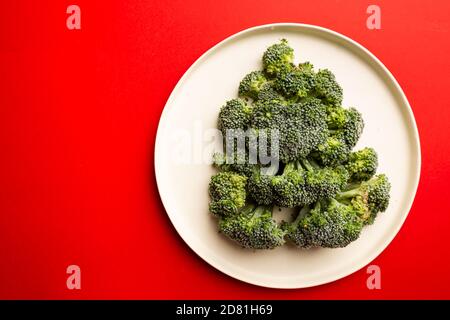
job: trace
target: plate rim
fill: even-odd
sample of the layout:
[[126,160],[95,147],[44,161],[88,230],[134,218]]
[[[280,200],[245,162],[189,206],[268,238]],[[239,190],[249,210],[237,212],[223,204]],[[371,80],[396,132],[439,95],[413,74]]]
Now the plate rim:
[[[375,55],[362,45],[349,37],[330,29],[318,25],[290,22],[279,22],[259,25],[244,29],[227,37],[214,45],[206,51],[192,63],[175,85],[165,104],[158,122],[153,154],[154,158],[154,172],[159,196],[170,221],[178,234],[189,248],[199,257],[217,270],[233,278],[243,282],[262,287],[277,289],[299,289],[313,287],[333,282],[346,277],[360,270],[377,258],[389,245],[394,239],[401,229],[411,209],[414,202],[420,180],[422,163],[420,137],[417,125],[412,108],[405,94],[397,80],[386,66]],[[380,246],[370,254],[360,263],[354,265],[346,271],[329,276],[322,280],[302,285],[298,285],[272,284],[267,282],[255,281],[236,274],[219,264],[210,257],[199,252],[198,248],[194,248],[187,240],[175,222],[175,214],[169,212],[167,204],[161,193],[161,185],[162,177],[158,173],[158,169],[160,160],[157,151],[161,142],[161,131],[162,123],[167,121],[168,107],[172,102],[185,81],[196,68],[200,64],[214,52],[227,43],[245,34],[257,31],[263,29],[276,29],[274,28],[287,27],[309,29],[316,31],[325,33],[334,38],[346,42],[350,45],[366,54],[384,73],[392,83],[402,102],[406,107],[408,117],[412,125],[409,131],[413,133],[414,141],[417,147],[416,152],[417,165],[415,169],[415,175],[412,188],[412,194],[410,199],[401,218],[401,222],[397,225],[391,235],[384,240]]]

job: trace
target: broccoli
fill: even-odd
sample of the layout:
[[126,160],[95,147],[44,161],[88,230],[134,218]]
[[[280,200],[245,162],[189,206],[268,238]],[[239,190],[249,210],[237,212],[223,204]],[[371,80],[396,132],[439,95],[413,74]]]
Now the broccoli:
[[332,135],[340,135],[345,141],[347,145],[350,149],[354,148],[360,137],[363,131],[364,127],[364,122],[361,113],[354,108],[347,109],[340,107],[332,107],[334,108],[327,107],[327,123],[329,130]]
[[277,102],[281,104],[286,104],[286,99],[279,93],[277,91],[271,83],[265,83],[261,88],[257,95],[256,100],[263,102],[266,101],[273,102]]
[[268,206],[260,206],[248,205],[235,215],[223,217],[219,222],[219,231],[245,248],[258,249],[272,249],[284,244],[285,231],[280,228],[272,217],[272,207]]
[[354,108],[349,108],[347,112],[347,120],[343,128],[343,133],[348,146],[351,148],[355,147],[362,133],[364,126],[364,122],[361,113]]
[[279,157],[281,161],[285,163],[296,160],[301,157],[305,157],[320,144],[326,140],[328,134],[326,122],[326,113],[325,108],[318,99],[313,98],[299,103],[284,105],[276,101],[269,101],[256,103],[253,114],[253,118],[251,122],[251,127],[258,129],[264,129],[266,128],[278,130],[279,144]]
[[352,206],[342,204],[334,199],[327,201],[317,202],[312,209],[308,206],[303,207],[294,221],[290,223],[282,223],[281,228],[286,231],[286,238],[297,246],[303,248],[321,247],[332,248],[344,247],[357,239],[360,235],[363,226],[363,222],[356,213]]
[[[239,83],[238,97],[228,101],[221,107],[217,125],[224,135],[225,149],[234,153],[214,154],[212,163],[221,171],[210,178],[209,186],[210,202],[209,211],[219,218],[219,231],[245,248],[270,249],[283,245],[286,239],[302,248],[320,247],[333,248],[345,247],[360,236],[363,227],[374,222],[378,213],[386,210],[389,204],[391,184],[385,174],[375,175],[378,168],[378,157],[375,149],[367,147],[358,151],[353,151],[364,129],[364,123],[361,113],[354,108],[343,108],[343,89],[338,83],[334,74],[328,69],[315,70],[310,62],[294,64],[294,52],[286,40],[282,39],[265,50],[262,59],[263,69],[248,73]],[[272,215],[273,206],[298,208],[299,212],[294,221],[277,224]],[[270,159],[270,167],[264,164]],[[280,171],[278,164],[274,160],[281,162]]]
[[246,199],[246,190],[247,178],[238,174],[230,172],[220,172],[213,176],[212,175],[209,187],[209,192],[211,199],[210,207],[210,212],[218,216],[226,216],[235,214],[245,205]]
[[350,175],[350,179],[353,181],[366,181],[373,177],[376,172],[378,165],[378,157],[376,151],[372,148],[366,148],[349,154],[348,161],[345,166]]
[[273,178],[277,172],[278,167],[272,166],[266,172],[262,173],[260,169],[256,169],[253,174],[248,180],[247,188],[248,192],[258,205],[269,205],[273,203],[274,193],[272,183]]
[[218,124],[219,129],[225,134],[225,130],[232,129],[241,129],[245,130],[249,123],[252,115],[252,107],[242,100],[240,99],[233,99],[226,102],[226,103],[220,110]]
[[327,69],[323,69],[316,73],[314,80],[315,86],[315,90],[316,96],[323,100],[327,104],[335,105],[336,106],[340,106],[342,102],[343,98],[343,91],[341,87],[337,82],[335,77],[333,73]]
[[339,133],[328,136],[325,142],[319,145],[312,155],[317,160],[324,166],[335,166],[343,163],[347,161],[350,151],[350,149],[347,144],[344,138],[342,133]]
[[274,195],[273,198],[275,204],[281,207],[294,207],[301,204],[314,202],[315,198],[313,194],[311,194],[306,186],[305,172],[299,164],[298,162],[286,163],[282,174],[273,178],[272,183]]
[[[323,198],[330,198],[334,196],[344,188],[348,181],[349,175],[346,169],[342,166],[338,166],[334,168],[330,167],[321,167],[312,160],[302,159],[301,161],[306,171],[306,186],[310,189],[310,193],[315,195],[316,199]],[[307,204],[305,202],[300,204]]]
[[287,39],[283,39],[278,43],[273,45],[267,48],[263,55],[262,61],[265,72],[270,76],[275,76],[282,71],[289,70],[293,68],[293,64],[294,54],[293,49],[289,45]]
[[268,82],[268,80],[262,71],[253,71],[245,76],[240,82],[238,91],[240,96],[244,97],[248,97],[253,99],[257,99],[259,93],[262,89]]
[[273,188],[275,195],[274,200],[277,205],[284,207],[290,207],[301,206],[307,204],[311,204],[321,198],[329,198],[338,194],[347,183],[349,176],[347,171],[342,165],[335,168],[325,167],[321,167],[311,160],[303,159],[293,163],[287,164],[284,169],[283,174],[272,179]]
[[303,62],[298,65],[298,69],[301,71],[306,72],[312,72],[314,71],[314,67],[312,63],[308,62]]
[[221,153],[215,153],[213,156],[213,163],[216,167],[222,171],[233,172],[243,176],[249,177],[254,173],[255,168],[259,168],[259,164],[255,163],[255,164],[250,163],[245,151],[237,150],[233,153],[232,158],[227,158],[227,156]]
[[325,107],[321,104],[319,100],[312,98],[297,104],[292,105],[287,108],[286,120],[280,143],[280,159],[284,162],[292,161],[309,155],[311,151],[315,149],[320,144],[324,142],[327,136],[326,114]]
[[285,106],[277,101],[258,101],[254,104],[253,115],[251,121],[250,126],[255,129],[277,129],[284,122],[285,116]]
[[340,106],[334,106],[328,105],[326,106],[327,118],[327,125],[330,130],[335,130],[342,129],[345,125],[347,121],[347,109],[344,108]]
[[345,190],[334,197],[339,201],[347,204],[351,204],[354,208],[358,209],[362,218],[366,224],[372,224],[379,212],[384,212],[388,207],[390,199],[390,192],[391,186],[386,175],[382,174],[375,176],[367,181],[349,184]]
[[304,98],[308,96],[308,94],[312,93],[315,87],[315,79],[313,71],[307,68],[297,69],[299,68],[294,68],[290,70],[282,71],[280,75],[275,79],[274,85],[276,89],[286,97],[289,98],[295,97],[296,98]]

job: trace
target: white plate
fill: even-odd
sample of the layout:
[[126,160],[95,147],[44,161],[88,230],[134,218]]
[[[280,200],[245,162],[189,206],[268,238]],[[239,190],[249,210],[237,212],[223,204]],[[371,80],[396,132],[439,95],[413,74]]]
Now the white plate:
[[[283,23],[255,27],[233,35],[215,46],[200,57],[189,69],[180,80],[170,96],[160,119],[155,148],[155,167],[157,183],[162,201],[173,224],[180,235],[193,251],[215,268],[230,276],[255,285],[277,288],[300,288],[324,284],[344,277],[360,269],[377,257],[390,243],[401,227],[411,207],[420,176],[420,147],[418,133],[413,114],[406,98],[396,80],[381,62],[365,48],[345,36],[324,28],[301,24]],[[380,214],[373,225],[366,228],[359,239],[344,249],[327,249],[299,250],[289,245],[267,251],[252,251],[241,248],[217,233],[217,220],[208,213],[208,184],[210,177],[215,171],[208,162],[212,152],[207,138],[216,124],[219,109],[227,99],[236,98],[239,81],[249,72],[261,68],[261,57],[266,47],[285,37],[295,51],[296,61],[311,61],[316,69],[327,68],[333,71],[344,90],[344,106],[356,106],[365,118],[366,127],[357,147],[372,146],[379,152],[379,171],[387,174],[392,184],[391,201],[388,211]],[[178,155],[183,155],[187,161],[181,164]]]

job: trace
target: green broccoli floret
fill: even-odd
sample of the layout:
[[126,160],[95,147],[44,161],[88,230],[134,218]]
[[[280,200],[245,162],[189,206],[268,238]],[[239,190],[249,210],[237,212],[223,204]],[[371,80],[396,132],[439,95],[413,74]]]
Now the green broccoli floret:
[[314,71],[314,67],[313,64],[307,61],[307,62],[300,63],[298,66],[298,69],[304,72],[312,72]]
[[335,130],[342,129],[345,125],[348,119],[347,114],[347,109],[344,108],[340,106],[337,106],[327,105],[326,109],[327,115],[327,124],[329,129],[331,130]]
[[259,168],[259,164],[255,163],[250,163],[245,151],[240,151],[239,149],[234,152],[232,156],[227,158],[227,156],[221,153],[215,153],[213,156],[213,165],[222,171],[230,172],[230,171],[247,177],[251,176],[256,168]]
[[274,193],[272,184],[272,180],[278,170],[278,167],[274,166],[265,169],[263,173],[261,168],[255,169],[252,175],[248,180],[247,188],[248,192],[257,204],[262,205],[269,205],[273,203]]
[[326,122],[326,116],[325,107],[321,105],[320,100],[312,98],[301,103],[284,105],[276,101],[269,101],[256,103],[253,114],[253,118],[251,123],[251,127],[257,129],[265,129],[278,130],[279,146],[279,157],[282,162],[287,163],[306,156],[320,144],[326,140],[328,134]]
[[245,76],[240,82],[238,91],[240,96],[247,97],[254,99],[257,99],[258,95],[264,86],[264,85],[268,83],[268,80],[262,71],[253,71]]
[[221,109],[219,115],[218,126],[221,131],[225,133],[225,130],[232,129],[241,129],[245,130],[249,124],[252,114],[253,107],[249,105],[244,101],[240,99],[234,99],[227,101]]
[[247,205],[239,214],[222,218],[219,222],[219,231],[245,248],[258,249],[271,249],[283,245],[285,232],[277,224],[272,217],[272,207],[268,206],[261,206]]
[[344,138],[342,133],[338,133],[329,136],[324,143],[320,144],[315,152],[313,152],[313,157],[320,162],[323,166],[335,166],[343,163],[347,160],[350,153],[350,149],[347,144]]
[[282,71],[291,69],[293,67],[294,53],[293,49],[289,45],[287,39],[283,39],[278,43],[273,45],[267,48],[263,55],[262,61],[263,63],[263,67],[267,74],[271,76],[275,76]]
[[246,197],[246,188],[247,178],[238,174],[230,172],[220,172],[213,176],[212,175],[209,185],[209,192],[211,199],[210,208],[210,212],[219,216],[226,216],[235,214],[245,205]]
[[343,129],[343,133],[348,146],[352,149],[357,143],[363,131],[364,127],[364,122],[362,116],[360,112],[354,108],[349,108],[347,112],[348,119]]
[[286,104],[286,101],[284,97],[279,93],[278,92],[271,83],[265,83],[261,88],[256,98],[257,101],[266,102],[264,101],[273,102],[277,102],[282,104]]
[[306,67],[301,69],[297,68],[292,68],[291,70],[283,71],[279,74],[275,80],[274,84],[275,88],[287,98],[304,98],[308,96],[308,94],[313,93],[315,86],[315,76],[313,71]]
[[[331,167],[321,167],[312,160],[302,159],[301,162],[306,170],[306,181],[305,183],[311,194],[315,195],[314,202],[321,198],[329,198],[333,197],[341,191],[347,184],[349,177],[347,170],[343,166]],[[305,201],[300,204],[307,204]]]
[[286,163],[282,174],[273,178],[272,183],[274,195],[273,196],[274,202],[277,206],[284,207],[294,207],[302,204],[315,202],[315,197],[306,186],[306,182],[305,173],[299,162]]
[[340,201],[351,205],[355,208],[359,210],[361,217],[365,222],[367,224],[372,224],[379,212],[384,212],[389,205],[391,185],[386,175],[381,174],[375,176],[369,180],[357,183],[350,184],[346,189],[346,190],[338,194],[335,198]]
[[313,160],[302,159],[302,160],[287,164],[284,169],[282,175],[273,178],[272,182],[274,193],[274,200],[277,205],[284,207],[290,207],[301,206],[315,202],[321,198],[329,198],[334,196],[340,192],[347,183],[349,177],[347,171],[342,165],[334,168],[328,167],[321,168]]
[[285,162],[293,161],[299,158],[303,158],[309,155],[319,145],[325,141],[328,135],[326,121],[326,113],[325,108],[318,99],[312,98],[301,103],[292,105],[286,108],[286,116],[284,130],[284,134],[280,143],[280,157],[281,161]]
[[328,104],[331,104],[339,107],[342,103],[343,97],[343,91],[341,87],[336,80],[335,75],[331,71],[327,69],[323,69],[318,72],[315,76],[315,88],[316,96],[318,97]]
[[373,177],[376,172],[378,165],[378,157],[376,151],[372,148],[367,147],[363,149],[349,154],[348,161],[345,166],[350,175],[350,179],[354,181],[366,181]]
[[293,161],[301,157],[305,157],[320,144],[324,142],[328,134],[326,122],[326,113],[325,108],[320,102],[320,100],[312,98],[300,103],[286,105],[276,101],[257,102],[254,107],[252,120],[250,126],[255,129],[265,129],[278,130],[279,144],[279,157],[281,161],[285,163]]
[[257,101],[254,105],[253,115],[250,126],[255,129],[277,129],[283,124],[285,117],[285,106],[277,101]]
[[356,213],[352,206],[342,204],[332,198],[324,207],[318,201],[312,209],[308,206],[303,207],[294,221],[290,223],[282,223],[282,228],[287,232],[286,238],[297,246],[303,248],[321,247],[332,248],[344,247],[359,238],[363,225],[362,221]]
[[332,135],[340,135],[344,139],[350,150],[354,148],[360,137],[363,131],[364,127],[364,122],[361,113],[354,108],[350,108],[346,109],[341,107],[337,107],[333,108],[327,107],[327,123],[329,130]]

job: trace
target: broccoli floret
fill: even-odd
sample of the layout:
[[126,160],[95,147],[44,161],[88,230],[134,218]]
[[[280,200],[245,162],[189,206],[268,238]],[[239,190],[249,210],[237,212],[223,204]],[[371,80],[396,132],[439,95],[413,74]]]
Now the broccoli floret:
[[283,245],[285,232],[277,224],[272,217],[272,207],[248,205],[237,215],[229,216],[222,218],[219,222],[219,231],[238,243],[243,247],[254,249],[271,249]]
[[290,207],[301,206],[307,204],[311,204],[321,198],[329,198],[334,196],[340,192],[347,183],[349,176],[347,171],[342,165],[335,168],[326,167],[322,168],[312,161],[307,159],[303,159],[294,163],[288,163],[285,167],[282,175],[274,177],[272,181],[274,193],[274,200],[277,205],[284,207]]
[[306,156],[320,144],[324,142],[327,136],[327,128],[325,120],[325,108],[321,105],[319,100],[315,99],[311,99],[298,104],[292,104],[284,107],[282,115],[277,121],[275,126],[279,131],[280,135],[279,146],[279,157],[282,162],[287,163]]
[[294,207],[300,205],[300,204],[311,203],[315,201],[315,195],[311,194],[310,189],[306,187],[306,179],[304,170],[298,162],[292,162],[285,165],[283,172],[280,176],[277,176],[272,179],[272,183],[274,194],[273,196],[275,204],[281,207]]
[[230,172],[229,171],[239,174],[243,176],[250,177],[253,173],[256,168],[259,168],[259,164],[255,163],[256,164],[250,163],[245,151],[236,150],[231,157],[227,158],[225,154],[219,153],[215,153],[213,156],[213,163],[216,167],[222,171]]
[[350,179],[354,181],[366,181],[373,177],[376,172],[378,165],[378,157],[376,151],[372,148],[367,147],[363,149],[349,154],[348,161],[345,166],[349,173],[351,178]]
[[211,199],[210,210],[214,215],[223,216],[232,215],[236,213],[245,205],[246,197],[246,188],[247,178],[238,174],[230,172],[220,172],[213,176],[212,175],[209,187],[209,192]]
[[257,99],[260,92],[264,86],[264,85],[268,83],[268,80],[262,71],[253,71],[245,76],[241,81],[239,87],[238,91],[240,96],[247,97],[254,99]]
[[280,142],[280,158],[284,163],[308,156],[317,146],[325,141],[328,135],[326,121],[326,113],[325,108],[318,99],[311,98],[299,104],[295,104],[287,108],[287,111],[284,129],[284,133]]
[[304,72],[312,72],[314,71],[314,67],[313,64],[307,61],[307,62],[300,63],[298,66],[298,69]]
[[277,101],[257,101],[254,106],[253,116],[251,122],[251,127],[255,129],[277,129],[283,124],[285,117],[285,106]]
[[327,166],[335,166],[344,163],[348,158],[350,150],[342,134],[338,133],[329,136],[324,143],[320,144],[317,148],[317,150],[313,153],[313,157],[319,161],[322,165]]
[[352,149],[357,143],[363,131],[364,127],[364,122],[362,116],[360,112],[354,108],[348,108],[347,111],[347,121],[343,129],[343,133],[348,146]]
[[382,174],[375,176],[369,180],[358,183],[354,183],[349,185],[346,190],[338,194],[335,198],[340,201],[351,205],[359,210],[361,217],[365,222],[367,224],[372,224],[379,212],[384,212],[388,207],[390,199],[390,193],[391,185],[386,175]]
[[278,168],[274,166],[272,166],[263,173],[261,169],[256,169],[252,175],[248,180],[247,188],[248,192],[258,205],[269,205],[273,203],[274,193],[272,184],[272,180],[276,173]]
[[341,107],[332,107],[334,108],[327,107],[327,124],[331,134],[341,136],[345,141],[350,150],[354,148],[360,137],[363,131],[364,127],[364,122],[361,113],[354,108],[350,108],[346,109]]
[[318,97],[328,104],[331,104],[336,106],[340,106],[342,102],[343,98],[343,91],[341,87],[336,80],[335,75],[331,71],[327,69],[323,69],[318,72],[315,76],[315,90],[317,97]]
[[263,63],[263,67],[267,74],[271,76],[275,76],[282,71],[293,68],[294,50],[289,46],[287,39],[283,39],[278,43],[273,45],[267,48],[263,55],[262,61]]
[[281,227],[287,232],[286,238],[291,241],[297,246],[303,248],[321,247],[332,248],[344,247],[357,239],[360,235],[363,225],[362,221],[356,213],[352,206],[342,204],[332,198],[327,205],[322,206],[320,202],[316,203],[312,210],[308,205],[302,208],[297,217],[292,223],[283,223]]
[[254,109],[251,127],[259,129],[265,129],[265,128],[278,130],[279,146],[279,157],[281,161],[285,163],[293,161],[301,157],[305,157],[320,144],[324,142],[328,134],[327,131],[325,107],[316,99],[309,99],[301,103],[285,105],[275,101],[257,103]]
[[250,121],[252,114],[253,108],[241,99],[234,99],[227,101],[221,109],[219,115],[218,126],[221,131],[225,133],[225,130],[232,129],[246,129]]
[[329,129],[332,130],[336,130],[344,128],[348,118],[347,115],[347,109],[344,108],[339,106],[338,107],[330,105],[327,105],[326,109],[327,115],[327,124]]
[[305,98],[309,94],[313,92],[315,85],[315,77],[313,71],[306,67],[301,69],[296,68],[286,71],[281,72],[276,79],[274,83],[275,88],[287,98]]
[[[343,166],[331,167],[321,167],[312,160],[303,159],[301,161],[306,171],[306,181],[305,183],[311,194],[315,195],[314,201],[316,201],[320,198],[329,198],[333,197],[341,191],[347,184],[349,177],[347,170]],[[303,204],[307,204],[305,201]]]
[[270,102],[277,102],[282,104],[286,104],[285,98],[280,94],[276,90],[271,83],[267,83],[262,86],[260,91],[258,93],[256,100],[263,102],[267,101]]

